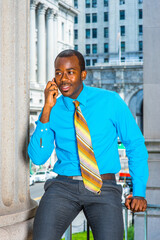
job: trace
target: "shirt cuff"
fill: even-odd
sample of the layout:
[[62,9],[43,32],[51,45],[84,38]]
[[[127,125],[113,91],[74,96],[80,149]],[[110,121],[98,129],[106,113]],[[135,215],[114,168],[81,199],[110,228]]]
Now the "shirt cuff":
[[143,185],[143,187],[141,184],[137,184],[134,186],[133,184],[133,198],[135,196],[144,197],[145,199],[146,195],[146,186]]
[[40,122],[40,121],[39,119],[36,123],[37,125],[37,129],[36,127],[37,131],[43,132],[46,131],[48,131],[50,127],[50,123],[49,122],[45,123]]

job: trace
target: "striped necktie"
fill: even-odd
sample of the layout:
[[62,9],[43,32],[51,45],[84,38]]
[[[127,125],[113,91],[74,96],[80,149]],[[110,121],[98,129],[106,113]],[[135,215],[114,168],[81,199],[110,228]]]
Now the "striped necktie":
[[92,146],[91,138],[87,123],[81,111],[79,104],[78,100],[74,101],[75,107],[74,121],[76,133],[78,152],[78,153],[80,161],[81,172],[84,184],[87,189],[95,193],[96,193],[100,194],[102,185],[102,180],[99,171],[97,163],[95,158],[94,153]]

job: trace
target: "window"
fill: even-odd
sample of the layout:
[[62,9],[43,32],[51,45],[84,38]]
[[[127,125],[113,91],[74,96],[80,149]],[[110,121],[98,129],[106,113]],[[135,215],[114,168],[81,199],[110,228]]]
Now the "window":
[[86,8],[90,8],[90,0],[86,0]]
[[143,3],[143,0],[138,0],[138,2],[139,4]]
[[139,62],[143,62],[143,56],[140,56],[139,58]]
[[108,53],[108,43],[104,43],[104,53]]
[[143,10],[141,9],[137,10],[139,11],[139,19],[143,19]]
[[108,0],[104,0],[104,7],[108,7]]
[[74,30],[74,39],[78,39],[78,30]]
[[86,59],[86,66],[90,66],[90,59]]
[[89,39],[90,37],[90,29],[86,29],[86,39]]
[[104,22],[108,22],[108,12],[104,12]]
[[125,10],[120,10],[120,20],[124,20],[125,18]]
[[78,8],[78,0],[74,0],[74,7],[77,8]]
[[125,26],[120,26],[120,30],[121,36],[125,36]]
[[143,41],[139,41],[139,51],[143,51]]
[[108,58],[104,58],[104,63],[108,62],[107,63],[109,62],[109,59]]
[[86,44],[86,54],[90,54],[90,44]]
[[74,48],[74,50],[78,51],[78,45],[75,45]]
[[97,29],[95,28],[93,29],[92,30],[92,38],[97,38]]
[[143,25],[139,25],[139,35],[143,35]]
[[77,24],[78,22],[78,16],[75,16],[74,19],[74,23]]
[[97,22],[97,13],[92,13],[92,21],[93,23]]
[[121,5],[125,4],[125,0],[120,0],[119,3]]
[[93,67],[97,62],[97,59],[93,59],[92,62]]
[[92,44],[92,52],[93,54],[97,54],[97,44]]
[[104,28],[104,38],[108,38],[108,28]]
[[86,23],[90,23],[90,14],[86,14]]
[[121,52],[125,52],[125,42],[121,42]]
[[125,57],[121,57],[121,62],[125,62]]
[[97,0],[92,0],[92,8],[96,8],[97,6]]

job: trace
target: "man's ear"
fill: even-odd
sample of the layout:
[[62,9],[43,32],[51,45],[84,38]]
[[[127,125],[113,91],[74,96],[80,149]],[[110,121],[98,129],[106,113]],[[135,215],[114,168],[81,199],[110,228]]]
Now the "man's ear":
[[87,71],[85,70],[81,72],[81,78],[83,82],[85,80],[87,75]]

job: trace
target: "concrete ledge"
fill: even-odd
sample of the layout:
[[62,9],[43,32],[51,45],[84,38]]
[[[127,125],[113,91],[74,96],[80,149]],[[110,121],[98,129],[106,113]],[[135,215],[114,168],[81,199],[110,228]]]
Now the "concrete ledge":
[[0,239],[3,240],[32,240],[33,221],[33,218],[26,221],[12,225],[1,228],[0,229]]
[[[26,204],[26,208],[24,210],[22,209],[19,210],[19,212],[16,211],[11,214],[9,214],[5,213],[5,215],[1,215],[0,218],[0,228],[3,227],[4,227],[18,223],[23,222],[34,217],[35,215],[35,214],[37,207],[37,202],[36,202],[33,200],[31,200],[29,204]],[[17,240],[19,240],[18,238]],[[28,206],[29,205],[31,206]]]

